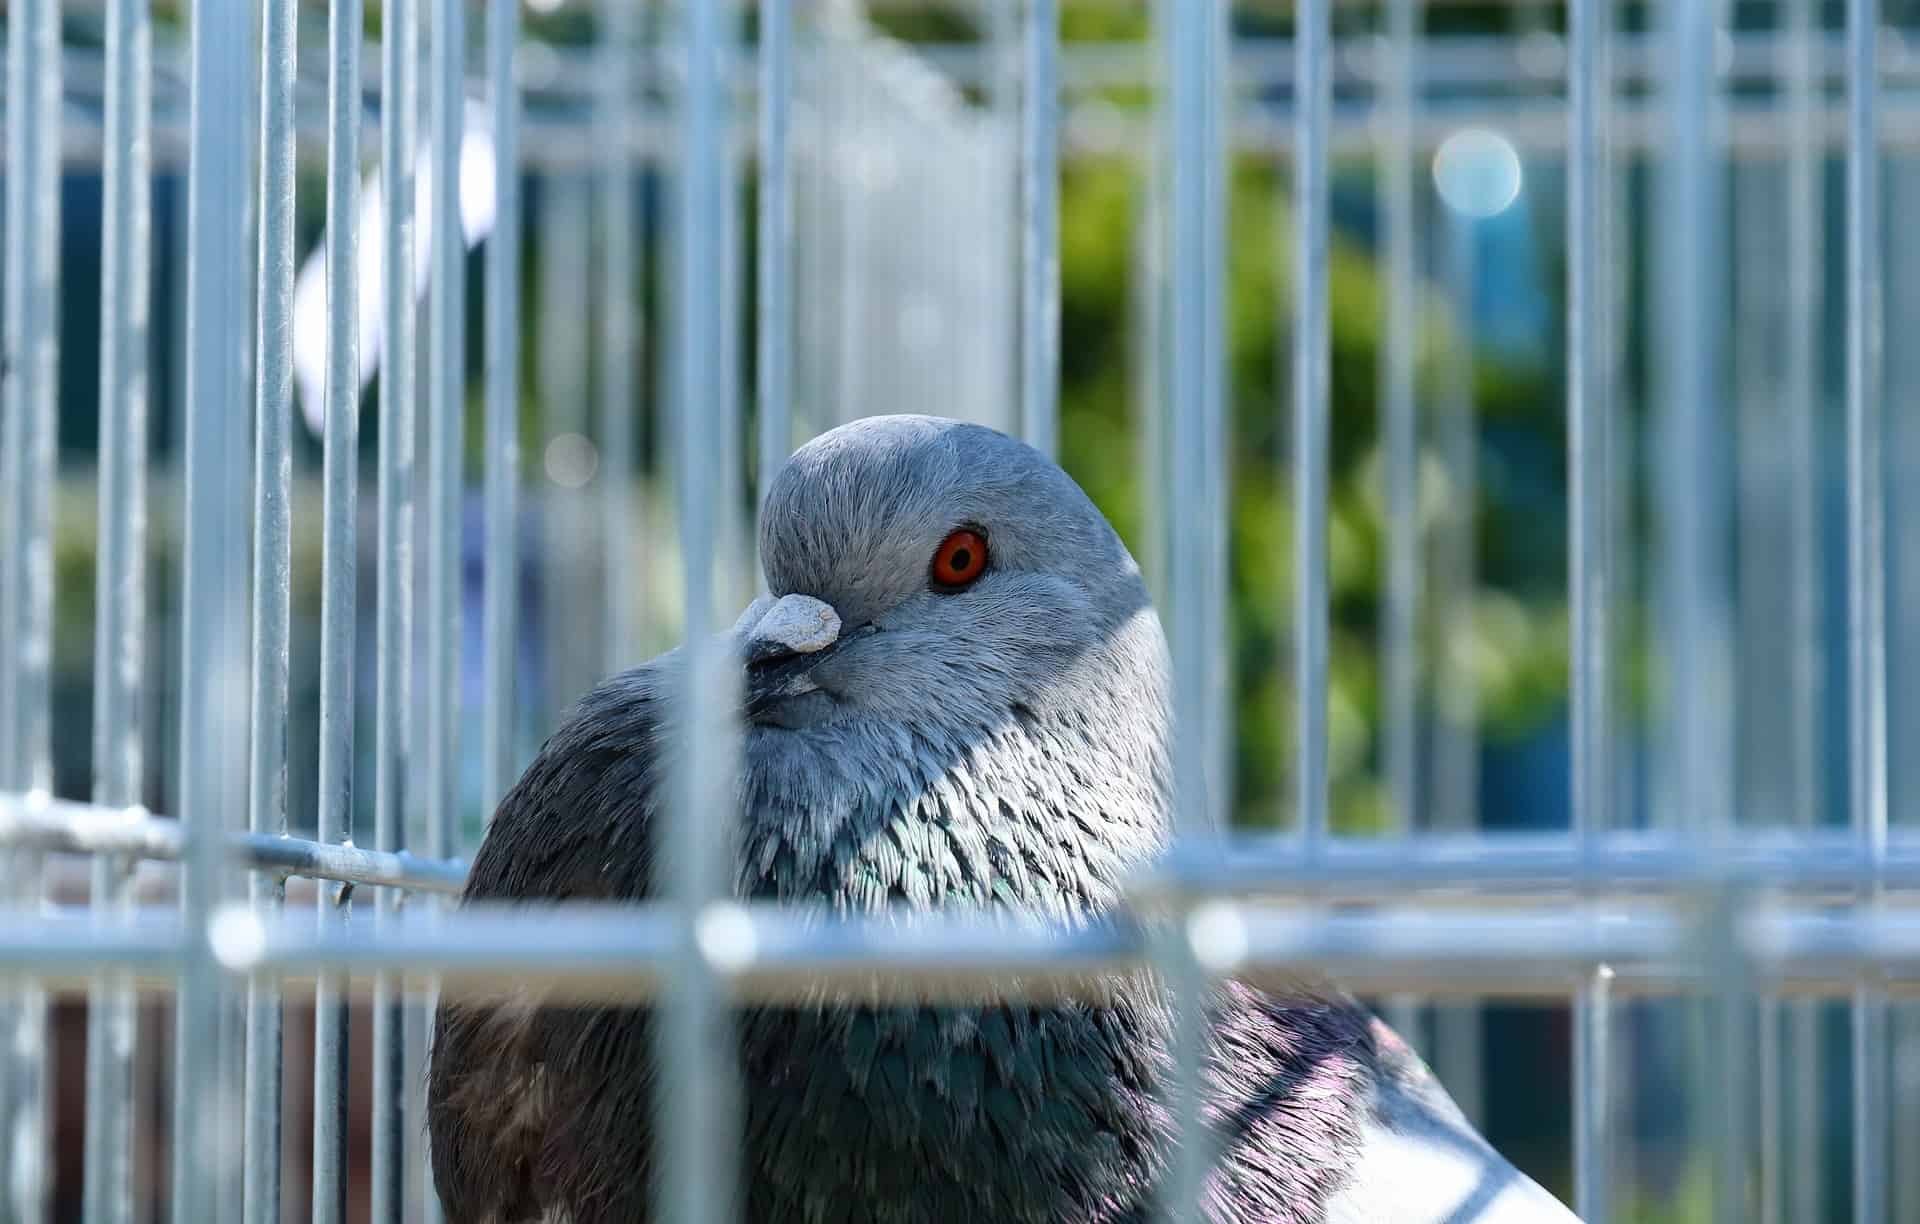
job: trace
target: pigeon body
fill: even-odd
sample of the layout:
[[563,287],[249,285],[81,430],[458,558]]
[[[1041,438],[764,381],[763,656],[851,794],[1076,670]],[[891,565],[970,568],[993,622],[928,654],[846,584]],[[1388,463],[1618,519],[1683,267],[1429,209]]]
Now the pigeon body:
[[[774,482],[760,520],[768,589],[732,631],[745,676],[736,889],[742,897],[800,903],[847,914],[940,909],[1025,910],[1075,924],[1110,910],[1127,875],[1164,849],[1168,835],[1167,664],[1164,640],[1133,559],[1077,485],[1038,452],[986,428],[924,417],[879,417],[830,431],[796,453]],[[1148,1219],[1176,1137],[1157,1096],[1168,1070],[1169,1011],[1159,989],[1143,975],[1116,979],[1098,1006],[873,1007],[828,997],[804,1006],[742,1008],[737,1023],[744,1090],[743,1204],[751,1221],[870,1221],[874,1224],[1101,1224]],[[1232,982],[1214,992],[1206,1110],[1219,1152],[1206,1203],[1214,1221],[1545,1224],[1574,1217],[1490,1150],[1398,1037],[1330,985],[1280,999]],[[647,1009],[541,1005],[531,998],[512,1005],[446,1001],[436,1017],[427,1111],[436,1185],[449,1220],[478,1224],[606,1224],[650,1218],[654,1052]],[[651,896],[680,651],[607,679],[583,698],[500,805],[472,867],[466,898],[634,900]]]

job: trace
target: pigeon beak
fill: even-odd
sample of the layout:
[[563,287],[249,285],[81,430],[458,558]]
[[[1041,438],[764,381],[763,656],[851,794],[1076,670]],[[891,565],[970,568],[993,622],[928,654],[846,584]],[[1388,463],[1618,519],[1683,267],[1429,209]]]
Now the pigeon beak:
[[748,664],[787,656],[817,653],[838,640],[841,628],[839,616],[831,606],[813,597],[800,594],[790,594],[777,599],[764,595],[754,601],[736,623],[735,630],[744,640]]
[[786,700],[819,690],[809,673],[827,650],[840,640],[841,622],[835,610],[823,601],[802,594],[789,594],[776,600],[766,595],[754,601],[735,625],[746,664],[746,717],[755,721]]

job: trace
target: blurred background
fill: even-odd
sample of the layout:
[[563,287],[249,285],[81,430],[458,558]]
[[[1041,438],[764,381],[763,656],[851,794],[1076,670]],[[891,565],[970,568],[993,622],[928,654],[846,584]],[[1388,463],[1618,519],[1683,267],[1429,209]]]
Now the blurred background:
[[[1549,0],[1440,0],[1419,7],[1414,44],[1389,40],[1390,6],[1335,4],[1333,105],[1331,819],[1337,833],[1413,827],[1557,830],[1569,824],[1564,6]],[[596,678],[678,639],[671,472],[663,425],[675,69],[657,5],[528,0],[519,64],[524,91],[517,768]],[[1756,825],[1846,823],[1840,0],[1721,0],[1720,460],[1728,473],[1738,819]],[[795,6],[795,443],[844,419],[923,410],[1018,430],[1020,5],[1013,0],[817,0]],[[1291,4],[1232,4],[1228,309],[1233,812],[1247,828],[1291,825]],[[1161,375],[1153,166],[1160,57],[1146,3],[1061,0],[1061,463],[1094,497],[1154,576],[1161,566],[1145,462]],[[1658,657],[1650,649],[1659,545],[1651,342],[1663,153],[1654,5],[1622,3],[1613,12],[1606,262],[1611,292],[1619,748],[1609,824],[1638,828],[1663,818],[1651,800],[1649,746],[1662,734]],[[84,798],[90,789],[101,189],[102,13],[71,2],[65,17],[57,504],[55,791]],[[1912,819],[1920,760],[1920,1],[1884,0],[1891,812]],[[146,804],[171,814],[176,747],[183,366],[186,34],[176,5],[156,5]],[[302,4],[290,813],[311,832],[317,786],[325,4]],[[1409,50],[1418,529],[1416,788],[1398,800],[1388,777],[1385,247],[1395,50]],[[1570,1186],[1568,1013],[1562,1007],[1451,1006],[1422,1013],[1414,1037],[1490,1140],[1564,1197]],[[1698,1219],[1704,1159],[1684,1083],[1687,1003],[1622,1004],[1619,1218]],[[493,231],[492,152],[476,87],[459,185],[470,250],[463,711],[480,700],[482,248]],[[1810,1098],[1791,1115],[1819,1219],[1845,1219],[1848,1202],[1846,1013],[1810,1003]],[[754,10],[742,11],[735,108],[741,193],[732,203],[731,266],[717,270],[739,328],[729,375],[752,413],[754,310]],[[371,727],[378,280],[363,274],[361,727]],[[235,710],[244,712],[252,440],[233,437],[226,589],[239,632],[222,671]],[[60,1220],[78,1217],[82,1020],[80,1003],[56,1010]],[[1920,1143],[1920,1024],[1900,1015],[1892,1152]],[[303,1163],[311,1119],[298,1008],[289,1008],[289,1159]],[[368,4],[366,178],[371,193],[377,146],[379,4]],[[461,749],[469,848],[486,815],[475,734]],[[1920,1220],[1920,1166],[1900,1169],[1896,1218]],[[372,735],[361,735],[360,840],[370,842]],[[150,1007],[143,1048],[165,1051],[165,1010]],[[230,802],[244,809],[244,744],[235,742]],[[288,1194],[288,1219],[304,1218],[303,1196]]]

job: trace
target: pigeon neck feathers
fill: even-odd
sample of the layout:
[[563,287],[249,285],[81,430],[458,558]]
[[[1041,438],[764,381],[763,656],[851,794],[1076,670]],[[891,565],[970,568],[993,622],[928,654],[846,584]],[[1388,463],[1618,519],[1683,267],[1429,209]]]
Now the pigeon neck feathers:
[[[1141,670],[1140,692],[1123,695],[1065,682],[1070,697],[969,713],[953,707],[938,721],[858,720],[801,732],[749,730],[741,807],[740,892],[751,897],[827,904],[839,911],[870,912],[893,906],[920,910],[1002,905],[1033,909],[1056,919],[1079,919],[1114,906],[1127,874],[1164,848],[1167,770],[1159,668]],[[1144,638],[1158,630],[1145,624],[1129,632]]]

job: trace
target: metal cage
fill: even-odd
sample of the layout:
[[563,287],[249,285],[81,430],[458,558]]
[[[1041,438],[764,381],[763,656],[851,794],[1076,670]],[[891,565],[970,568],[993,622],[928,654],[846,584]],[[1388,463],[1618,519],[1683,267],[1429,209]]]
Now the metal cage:
[[[4,392],[0,534],[0,1220],[41,1221],[55,1212],[57,1099],[85,1099],[81,1201],[87,1221],[433,1218],[417,1114],[424,1017],[436,992],[536,983],[593,998],[658,999],[669,1021],[667,1219],[727,1215],[734,1097],[705,1032],[733,998],[779,998],[832,982],[922,999],[994,988],[1054,997],[1119,964],[1153,964],[1190,998],[1207,977],[1326,971],[1418,1029],[1420,999],[1531,998],[1570,1009],[1571,1193],[1587,1221],[1637,1218],[1621,1185],[1621,1018],[1637,998],[1689,999],[1682,1073],[1719,1221],[1823,1219],[1818,1099],[1844,1100],[1853,1219],[1915,1218],[1920,1199],[1889,1147],[1920,1105],[1897,1007],[1920,980],[1920,842],[1888,831],[1905,771],[1888,745],[1906,619],[1897,479],[1920,447],[1888,414],[1920,381],[1884,319],[1920,317],[1920,245],[1904,239],[1917,124],[1911,23],[1875,2],[1500,4],[1491,34],[1442,32],[1461,2],[1156,3],[1146,39],[1102,41],[1074,18],[1137,6],[1001,0],[942,6],[968,37],[889,35],[896,4],[545,2],[200,1],[156,17],[145,0],[7,2]],[[451,910],[478,827],[569,691],[724,622],[751,591],[750,505],[797,437],[908,397],[1015,432],[1051,455],[1075,424],[1062,414],[1062,169],[1101,156],[1138,170],[1130,311],[1148,561],[1175,657],[1179,842],[1110,924],[821,922],[728,901],[717,830],[730,747],[721,668],[704,658],[670,838],[687,869],[657,904],[617,910]],[[1512,202],[1521,151],[1565,258],[1551,310],[1565,446],[1545,478],[1565,504],[1567,827],[1481,832],[1478,739],[1421,712],[1427,687],[1475,718],[1472,668],[1427,656],[1426,616],[1471,615],[1473,514],[1430,527],[1426,476],[1478,487],[1471,336],[1429,353],[1433,309],[1474,317],[1474,221]],[[1232,807],[1229,622],[1230,454],[1234,165],[1251,158],[1285,170],[1286,326],[1274,342],[1290,436],[1290,831],[1216,839]],[[1334,830],[1331,458],[1338,231],[1380,266],[1378,837]],[[61,780],[55,759],[83,734],[87,704],[56,699],[59,636],[80,613],[55,598],[67,514],[93,547],[90,779]],[[1623,728],[1639,565],[1645,569],[1656,731],[1631,743]],[[55,1002],[86,998],[84,1089],[58,1075]],[[1828,1087],[1817,1059],[1822,1000],[1847,1008],[1851,1082]],[[97,372],[62,366],[80,302],[97,302]],[[1185,1146],[1165,1209],[1195,1219],[1205,1150]],[[171,1058],[171,1118],[151,1117],[143,1051]],[[311,1165],[289,1160],[289,1091],[312,1103]],[[83,453],[97,389],[92,506],[61,491]],[[1470,1038],[1439,1070],[1459,1092],[1493,1060]],[[98,175],[99,235],[76,235],[74,181]],[[1189,1030],[1175,1103],[1194,1123],[1198,1040]],[[1828,164],[1839,163],[1839,252],[1823,255]],[[1827,322],[1837,328],[1842,414],[1828,411]],[[1335,211],[1349,179],[1369,187],[1362,220]],[[310,1056],[286,1021],[296,1003],[315,1017]],[[379,443],[362,496],[362,405]],[[546,673],[531,687],[523,654],[540,633]],[[348,1126],[352,1095],[368,1104],[366,1148]],[[1822,474],[1829,423],[1845,477]],[[548,600],[524,597],[534,557]]]

